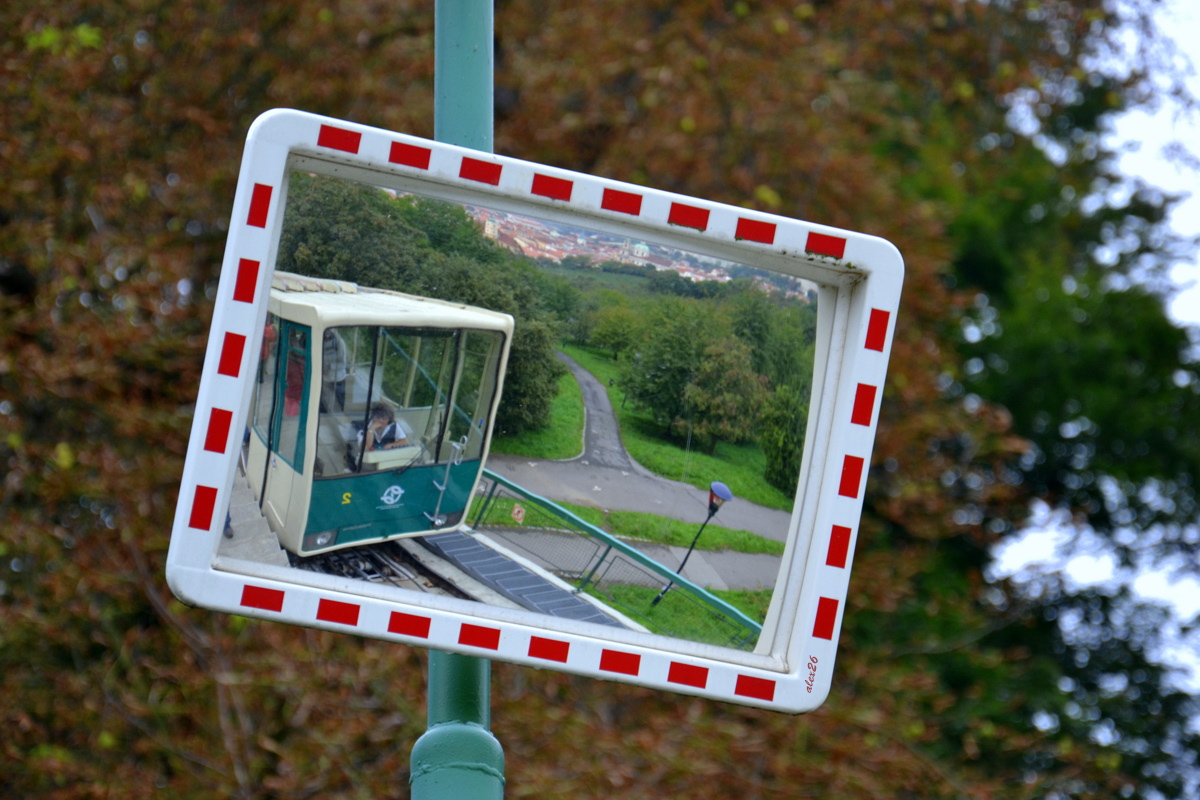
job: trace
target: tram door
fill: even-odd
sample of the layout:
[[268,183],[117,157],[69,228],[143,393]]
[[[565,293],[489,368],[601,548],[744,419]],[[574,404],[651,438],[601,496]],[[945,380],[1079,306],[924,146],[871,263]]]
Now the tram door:
[[303,529],[308,509],[308,478],[304,475],[306,456],[312,368],[311,327],[271,316],[265,333],[252,414],[248,477],[265,515],[276,531]]

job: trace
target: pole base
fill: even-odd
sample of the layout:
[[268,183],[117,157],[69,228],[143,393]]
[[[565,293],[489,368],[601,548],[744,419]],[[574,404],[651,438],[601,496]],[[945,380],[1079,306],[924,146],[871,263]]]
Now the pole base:
[[490,731],[477,724],[457,722],[438,725],[427,730],[414,745],[411,755],[410,787],[412,800],[446,800],[464,798],[483,800],[500,800],[504,793],[504,755],[500,743]]

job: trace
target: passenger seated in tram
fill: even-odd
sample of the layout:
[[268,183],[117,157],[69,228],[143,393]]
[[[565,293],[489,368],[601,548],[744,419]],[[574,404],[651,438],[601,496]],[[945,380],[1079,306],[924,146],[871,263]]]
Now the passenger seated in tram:
[[389,405],[383,402],[375,402],[371,408],[371,418],[365,433],[365,446],[367,450],[393,449],[410,445],[409,437],[413,435],[403,420],[398,420]]

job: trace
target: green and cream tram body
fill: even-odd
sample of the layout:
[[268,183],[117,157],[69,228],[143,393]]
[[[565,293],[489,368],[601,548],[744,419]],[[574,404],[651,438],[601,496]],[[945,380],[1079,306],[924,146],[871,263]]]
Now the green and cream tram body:
[[300,556],[458,528],[477,485],[488,449],[513,331],[510,315],[341,282],[275,273],[251,404],[245,468],[248,480],[266,520],[286,549]]

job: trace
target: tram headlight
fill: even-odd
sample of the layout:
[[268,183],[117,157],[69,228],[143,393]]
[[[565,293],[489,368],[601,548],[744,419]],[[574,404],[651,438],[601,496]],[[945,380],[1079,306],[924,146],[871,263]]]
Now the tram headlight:
[[304,536],[304,551],[312,551],[327,547],[335,543],[337,530],[331,529]]

